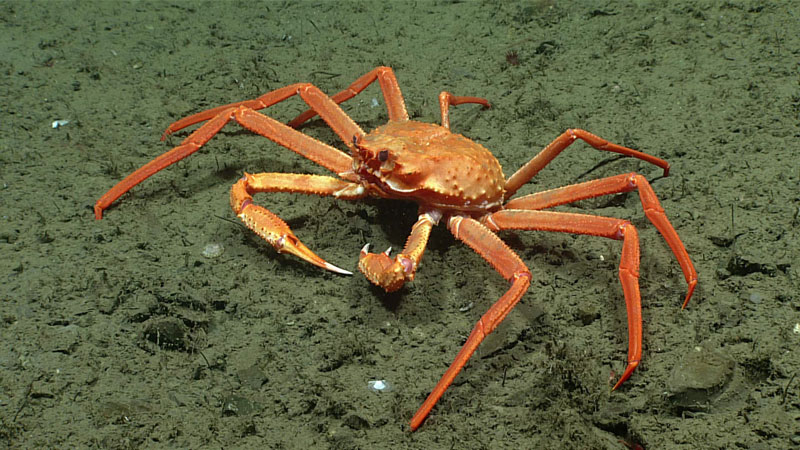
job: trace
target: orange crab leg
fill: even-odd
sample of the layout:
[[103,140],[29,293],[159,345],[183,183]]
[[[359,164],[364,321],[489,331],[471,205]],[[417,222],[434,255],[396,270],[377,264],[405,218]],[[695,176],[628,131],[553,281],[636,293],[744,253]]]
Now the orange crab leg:
[[441,213],[435,211],[420,213],[418,220],[414,225],[403,250],[392,260],[389,256],[390,247],[386,252],[376,254],[368,253],[369,244],[365,245],[360,254],[359,263],[359,269],[369,281],[389,292],[397,291],[408,281],[413,281],[417,268],[425,250],[432,227],[437,224],[441,217]]
[[169,125],[162,135],[161,140],[165,140],[171,134],[189,126],[214,118],[224,111],[231,110],[241,106],[256,110],[261,110],[285,100],[297,94],[297,90],[306,83],[296,83],[267,93],[255,99],[236,102],[216,107],[193,114],[176,121]]
[[441,113],[441,123],[443,127],[448,129],[450,128],[449,117],[449,106],[455,106],[460,104],[471,103],[480,104],[486,108],[490,108],[491,106],[487,99],[476,97],[469,97],[455,96],[445,90],[439,94],[439,101]]
[[663,176],[669,176],[669,163],[659,158],[625,147],[609,142],[593,134],[581,129],[568,129],[558,137],[508,179],[505,187],[506,191],[505,199],[509,199],[520,187],[526,183],[575,140],[580,139],[584,141],[595,149],[617,153],[636,158],[658,166],[664,170]]
[[486,216],[481,220],[487,227],[494,231],[513,229],[551,231],[598,236],[624,241],[619,268],[619,275],[625,299],[628,319],[629,344],[627,365],[625,371],[612,389],[616,389],[631,376],[641,360],[642,340],[642,326],[641,303],[638,279],[639,275],[639,253],[638,233],[633,225],[626,220],[571,213],[544,211],[530,211],[506,209]]
[[101,219],[103,211],[122,195],[141,182],[166,167],[194,153],[211,139],[232,119],[244,127],[273,141],[335,172],[344,174],[351,170],[352,158],[344,152],[305,135],[287,126],[256,111],[253,107],[262,109],[298,94],[322,117],[350,148],[354,136],[363,136],[364,132],[341,109],[316,87],[307,83],[293,85],[279,89],[263,96],[256,100],[241,102],[199,113],[176,122],[167,129],[168,133],[210,118],[207,122],[190,135],[178,146],[154,159],[129,175],[108,191],[95,203],[95,219]]
[[[377,79],[380,85],[388,111],[390,121],[406,121],[409,119],[404,100],[395,76],[393,70],[388,67],[381,66],[372,70],[359,78],[348,87],[340,92],[330,97],[334,103],[340,104],[352,98],[365,89]],[[296,128],[318,114],[313,108],[304,112],[289,122],[289,126]]]
[[448,227],[454,236],[468,245],[493,266],[504,278],[512,283],[510,288],[478,321],[456,357],[424,402],[411,419],[410,424],[412,431],[417,429],[421,424],[487,335],[497,327],[520,300],[530,285],[531,277],[530,271],[515,253],[493,233],[474,219],[458,216],[449,218]]
[[658,199],[649,182],[641,175],[634,173],[628,173],[597,180],[581,183],[541,192],[511,200],[505,205],[506,209],[540,210],[572,202],[605,195],[627,192],[638,189],[640,198],[645,214],[664,238],[678,261],[688,285],[688,290],[682,308],[687,306],[698,282],[697,273],[689,256],[682,242],[674,228],[668,219]]
[[317,266],[334,272],[348,275],[353,273],[328,263],[305,246],[294,234],[285,222],[269,210],[252,202],[252,195],[256,193],[275,192],[288,192],[332,196],[348,200],[360,199],[367,195],[364,188],[360,185],[335,178],[315,175],[272,173],[246,174],[231,188],[230,199],[231,207],[244,224],[269,243],[280,253],[289,253]]

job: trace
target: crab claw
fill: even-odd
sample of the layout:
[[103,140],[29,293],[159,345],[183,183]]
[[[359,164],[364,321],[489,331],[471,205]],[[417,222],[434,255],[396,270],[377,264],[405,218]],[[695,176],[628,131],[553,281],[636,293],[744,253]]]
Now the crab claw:
[[327,262],[309,249],[297,238],[285,222],[267,209],[253,203],[251,195],[248,191],[252,176],[247,174],[234,185],[231,191],[231,206],[245,226],[252,230],[271,245],[280,253],[287,253],[292,254],[307,262],[322,268],[339,274],[352,275],[352,272],[342,269]]
[[280,237],[274,245],[279,253],[287,253],[292,254],[305,261],[322,268],[337,273],[347,275],[352,275],[352,272],[343,269],[329,263],[317,255],[309,249],[292,233]]
[[393,292],[401,288],[405,282],[413,280],[413,271],[408,269],[413,265],[408,257],[398,254],[394,259],[389,257],[391,251],[391,247],[381,253],[368,253],[370,244],[366,244],[362,249],[360,253],[359,263],[358,268],[370,282],[382,288],[387,292]]

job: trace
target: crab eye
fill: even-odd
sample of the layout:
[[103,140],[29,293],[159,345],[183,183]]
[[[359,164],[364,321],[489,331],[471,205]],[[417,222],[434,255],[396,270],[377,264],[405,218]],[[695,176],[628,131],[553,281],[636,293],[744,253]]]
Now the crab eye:
[[387,150],[383,150],[378,153],[378,157],[379,161],[384,162],[388,160],[388,152]]

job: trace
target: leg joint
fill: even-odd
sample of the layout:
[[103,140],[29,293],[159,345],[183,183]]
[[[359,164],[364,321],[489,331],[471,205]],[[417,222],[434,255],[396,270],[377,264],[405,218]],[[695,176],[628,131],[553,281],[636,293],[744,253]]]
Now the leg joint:
[[308,90],[316,87],[311,83],[306,83],[301,83],[298,85],[296,90],[297,94],[302,96],[302,94],[308,92]]
[[635,227],[630,221],[624,220],[618,226],[618,230],[613,239],[619,240],[623,240],[625,238],[627,230],[630,229],[636,231]]
[[532,275],[530,271],[528,270],[522,270],[524,271],[519,271],[514,273],[512,276],[512,283],[519,279],[525,279],[529,285],[532,279]]

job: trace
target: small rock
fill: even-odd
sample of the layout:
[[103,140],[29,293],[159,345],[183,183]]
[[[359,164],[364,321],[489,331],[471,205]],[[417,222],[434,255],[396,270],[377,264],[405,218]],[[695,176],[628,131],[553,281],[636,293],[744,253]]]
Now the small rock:
[[731,246],[734,242],[734,238],[727,236],[713,235],[709,237],[709,238],[713,244],[717,246],[726,248]]
[[80,338],[77,326],[73,324],[65,326],[56,326],[45,328],[43,334],[45,338],[41,346],[43,350],[57,352],[69,355],[77,348],[80,342]]
[[150,341],[165,349],[175,349],[182,350],[187,348],[189,343],[188,335],[189,331],[188,327],[180,320],[176,318],[163,318],[149,321],[145,327],[144,336]]
[[254,390],[258,390],[269,381],[258,363],[251,366],[238,372],[238,377],[241,383]]
[[757,304],[761,303],[764,298],[764,295],[758,292],[751,292],[748,298],[749,301],[755,304]]
[[755,273],[762,273],[769,276],[776,276],[777,269],[774,265],[759,261],[754,255],[740,254],[734,254],[729,260],[726,269],[730,274],[738,276],[743,276]]
[[258,409],[256,404],[249,399],[245,397],[237,395],[231,395],[224,399],[223,403],[222,414],[225,416],[245,416],[254,412]]
[[587,326],[591,324],[596,320],[600,318],[600,312],[595,307],[589,306],[582,306],[578,308],[578,309],[576,314],[577,318],[582,325]]
[[675,367],[668,383],[668,387],[672,402],[681,408],[689,410],[704,410],[726,386],[732,377],[735,364],[732,360],[717,353],[708,351],[700,347],[696,348],[684,356],[679,365]]
[[206,258],[211,259],[216,258],[220,256],[224,253],[224,248],[223,244],[219,243],[208,243],[204,248],[202,252],[202,256]]
[[370,425],[367,420],[359,416],[354,414],[349,414],[344,420],[344,424],[350,428],[356,430],[369,429]]
[[46,383],[38,380],[31,383],[30,388],[29,396],[34,399],[38,399],[43,398],[51,399],[55,397],[55,396],[50,386]]

